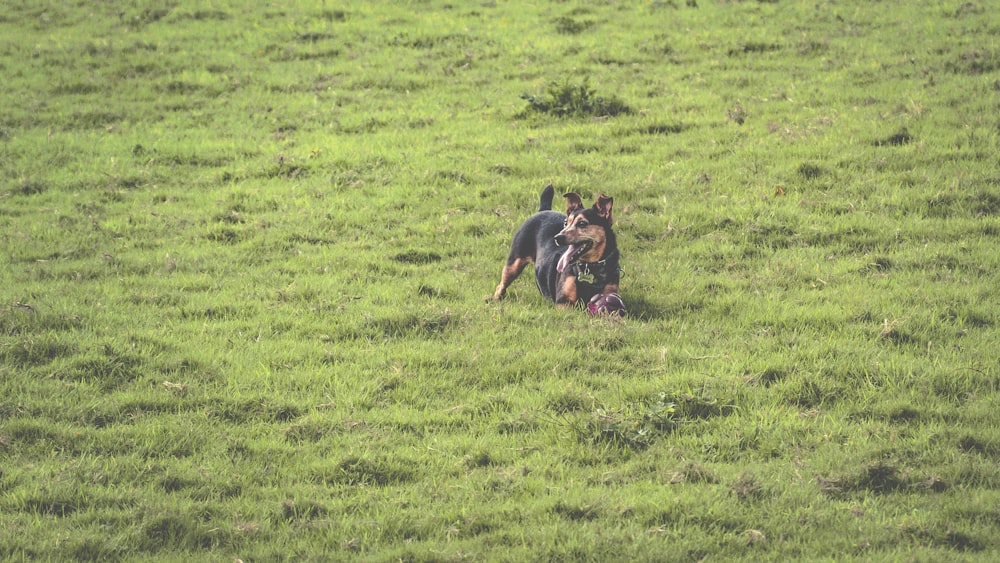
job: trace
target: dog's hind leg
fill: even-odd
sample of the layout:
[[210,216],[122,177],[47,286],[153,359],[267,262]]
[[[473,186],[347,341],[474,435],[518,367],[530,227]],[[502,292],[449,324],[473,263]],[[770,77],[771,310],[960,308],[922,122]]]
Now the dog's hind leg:
[[502,269],[500,284],[496,288],[493,297],[494,300],[501,300],[505,296],[507,287],[517,278],[528,264],[532,262],[531,257],[512,257]]

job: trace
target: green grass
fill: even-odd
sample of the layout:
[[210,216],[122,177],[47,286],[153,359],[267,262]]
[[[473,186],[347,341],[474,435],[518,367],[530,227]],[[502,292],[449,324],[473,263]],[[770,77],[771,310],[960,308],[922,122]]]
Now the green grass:
[[[179,1],[163,5],[13,2],[0,15],[0,468],[0,558],[7,560],[667,560],[993,560],[1000,556],[1000,417],[997,413],[1000,208],[1000,22],[985,2],[699,2],[414,4],[341,7],[282,2],[261,6]],[[544,303],[527,272],[502,303],[489,302],[513,233],[549,182],[561,190],[613,194],[629,318],[619,323]]]

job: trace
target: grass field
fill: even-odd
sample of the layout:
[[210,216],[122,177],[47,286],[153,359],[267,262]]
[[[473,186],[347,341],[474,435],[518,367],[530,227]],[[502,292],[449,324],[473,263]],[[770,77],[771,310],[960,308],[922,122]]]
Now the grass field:
[[[549,561],[840,560],[981,561],[1000,559],[1000,365],[1000,17],[987,1],[698,1],[398,3],[14,2],[0,12],[0,479],[0,560],[193,560]],[[628,318],[620,322],[553,307],[537,294],[529,268],[502,303],[489,302],[514,229],[536,209],[539,191],[550,182],[563,191],[614,195]]]

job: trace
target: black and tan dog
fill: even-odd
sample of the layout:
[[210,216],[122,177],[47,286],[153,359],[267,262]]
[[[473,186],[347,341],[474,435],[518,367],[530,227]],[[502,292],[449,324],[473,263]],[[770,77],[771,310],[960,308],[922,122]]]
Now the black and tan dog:
[[542,191],[538,212],[525,221],[515,233],[510,253],[493,296],[496,301],[503,298],[509,285],[519,276],[528,263],[533,263],[537,285],[543,296],[561,306],[569,306],[581,301],[585,303],[598,296],[617,293],[620,279],[619,256],[615,234],[612,229],[612,198],[601,194],[591,208],[584,208],[579,193],[566,193],[566,216],[551,210],[554,190],[551,184]]

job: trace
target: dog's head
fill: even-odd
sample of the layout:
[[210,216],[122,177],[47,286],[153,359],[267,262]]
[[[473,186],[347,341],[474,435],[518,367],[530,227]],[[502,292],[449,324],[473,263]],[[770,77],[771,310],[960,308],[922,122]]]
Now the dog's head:
[[599,196],[592,207],[584,208],[579,193],[568,193],[564,195],[567,203],[567,215],[563,229],[555,237],[556,245],[568,247],[557,264],[557,270],[561,273],[568,267],[580,261],[589,262],[598,262],[605,252],[607,237],[613,222],[612,212],[613,198],[603,194]]

